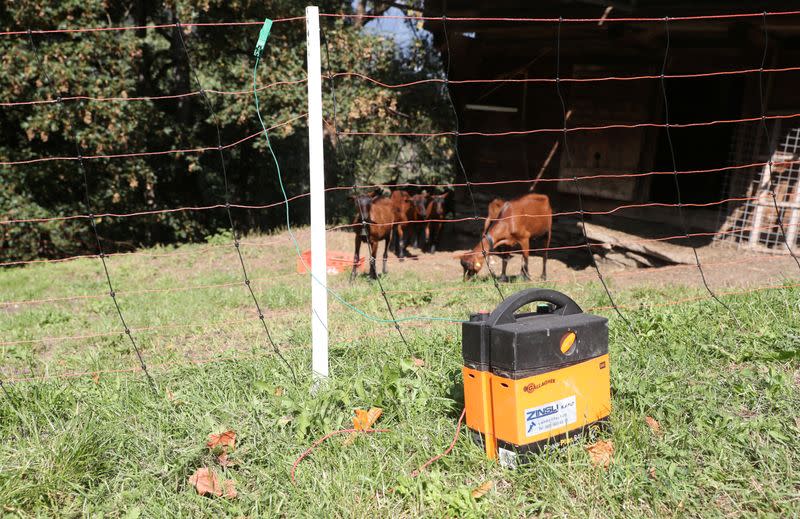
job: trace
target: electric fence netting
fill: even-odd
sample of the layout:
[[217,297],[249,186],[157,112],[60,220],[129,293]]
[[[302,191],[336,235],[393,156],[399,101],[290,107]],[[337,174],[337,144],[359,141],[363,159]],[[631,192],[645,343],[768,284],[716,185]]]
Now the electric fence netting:
[[[0,157],[3,170],[31,174],[38,168],[64,164],[80,173],[84,192],[71,213],[45,216],[10,211],[0,216],[0,229],[36,230],[85,223],[94,240],[82,253],[3,258],[0,267],[30,281],[47,267],[59,278],[56,285],[37,282],[0,300],[7,319],[0,345],[4,355],[43,348],[68,354],[68,359],[31,359],[5,363],[0,372],[0,388],[8,395],[14,384],[141,372],[154,391],[159,387],[155,374],[191,366],[258,358],[271,354],[257,345],[265,342],[287,370],[274,376],[304,379],[312,320],[323,323],[333,350],[397,337],[411,355],[418,330],[451,336],[471,311],[484,310],[517,289],[538,286],[598,289],[580,301],[586,311],[606,312],[636,336],[628,313],[690,303],[721,305],[739,323],[726,297],[800,286],[786,264],[788,259],[797,264],[798,209],[791,200],[799,189],[779,183],[787,171],[800,176],[800,155],[761,153],[737,162],[680,169],[683,150],[674,139],[677,132],[757,126],[770,143],[781,125],[796,125],[800,110],[768,111],[766,77],[792,77],[800,66],[767,66],[771,21],[800,16],[798,11],[676,17],[538,18],[360,15],[320,12],[322,72],[312,77],[272,77],[268,26],[238,85],[217,85],[195,51],[196,31],[245,31],[252,45],[261,21],[211,22],[2,31],[0,36],[30,47],[49,93],[41,98],[16,98],[9,92],[0,97],[0,110],[55,110],[52,116],[70,121],[74,152]],[[43,38],[91,38],[134,31],[171,31],[191,79],[188,90],[151,96],[70,91],[50,75]],[[136,160],[170,160],[194,158],[220,179],[222,197],[209,201],[203,196],[189,204],[116,211],[110,198],[98,208],[92,180],[104,174],[105,164]],[[102,108],[130,103],[153,105],[194,101],[207,116],[210,142],[188,142],[188,133],[164,149],[86,149],[80,136],[92,126],[75,115],[80,107]],[[550,51],[555,73],[520,77],[464,77],[456,73],[454,39],[468,23],[544,26],[556,32]],[[566,266],[549,279],[503,285],[495,269],[508,253],[484,239],[490,226],[542,216],[535,214],[487,214],[486,202],[496,197],[527,193],[535,189],[553,195],[552,228],[572,230],[551,243],[517,247],[513,252],[554,257]],[[649,24],[662,28],[664,40],[656,73],[571,76],[563,61],[564,27],[586,28],[599,24]],[[320,277],[305,249],[319,233],[342,250],[376,229],[387,229],[391,239],[412,229],[428,231],[443,224],[450,251],[404,257],[402,240],[385,260],[391,273],[372,282]],[[712,24],[745,21],[761,28],[764,39],[760,65],[698,72],[670,72],[671,31],[675,24]],[[436,36],[427,42],[416,35],[413,44],[439,50],[437,66],[395,79],[371,76],[371,64],[349,55],[340,28],[379,19],[417,24]],[[298,90],[321,82],[326,156],[323,201],[338,203],[322,227],[300,228],[294,220],[316,203],[308,183],[289,177],[281,168],[307,158],[283,155],[281,137],[319,116]],[[557,99],[557,124],[545,127],[482,127],[466,119],[464,89],[509,87],[547,86]],[[702,80],[730,81],[756,78],[760,113],[675,121],[671,85]],[[608,171],[598,168],[578,174],[577,150],[585,137],[625,131],[652,132],[666,139],[669,160],[646,168]],[[653,120],[571,122],[575,85],[657,85],[662,98]],[[227,233],[201,244],[138,249],[119,247],[102,233],[104,226],[128,219],[144,228],[175,215],[196,218],[222,212]],[[617,268],[603,257],[622,245],[614,233],[592,234],[591,222],[639,218],[651,211],[650,223],[658,222],[664,211],[676,211],[678,225],[668,233],[644,233],[625,240],[624,246],[642,256],[663,245],[678,245],[691,252],[690,261],[653,261],[649,268]],[[564,175],[487,175],[472,151],[499,149],[503,142],[555,138]],[[351,195],[382,199],[382,190],[423,196],[426,209],[412,218],[398,212],[390,221],[376,221],[366,206],[353,205]],[[436,124],[420,125],[418,117],[390,111],[371,111],[369,96],[390,100],[403,96],[428,96],[444,114]],[[677,278],[703,291],[686,297],[640,302],[619,294],[616,288]],[[597,193],[619,181],[651,181],[672,180],[676,200],[610,197],[599,203]],[[688,181],[750,175],[762,170],[761,189],[717,194],[701,200],[686,195]],[[705,256],[698,243],[726,243],[752,235],[780,237],[770,254]],[[254,203],[233,180],[243,154],[260,154],[264,167],[252,174],[275,188]],[[770,211],[774,218],[744,219],[708,231],[691,220],[701,210],[723,212],[746,205]],[[715,273],[743,269],[754,262],[786,279],[745,286],[714,285]],[[455,253],[473,244],[486,269],[482,281],[465,283]],[[418,149],[438,143],[443,173],[429,177],[396,172],[422,168]],[[377,151],[411,163],[384,177],[365,169],[364,156]],[[289,117],[271,115],[270,92],[297,89]],[[226,128],[232,99],[247,103],[248,132]],[[104,287],[71,281],[85,262],[99,261]],[[311,286],[322,287],[332,306],[331,320],[309,307]],[[268,237],[244,233],[252,218],[268,219],[277,232]],[[103,317],[81,317],[79,326],[47,321],[42,316],[80,313],[85,310]],[[307,21],[305,15],[271,19],[273,34]],[[444,195],[456,200],[444,214],[430,215],[431,197]],[[123,340],[128,342],[135,364],[109,353]],[[113,320],[97,309],[110,296]],[[23,328],[17,324],[28,316],[45,324]],[[348,272],[362,267],[347,258],[338,266]],[[369,251],[369,266],[376,271],[377,247]],[[368,60],[386,59],[373,49]]]

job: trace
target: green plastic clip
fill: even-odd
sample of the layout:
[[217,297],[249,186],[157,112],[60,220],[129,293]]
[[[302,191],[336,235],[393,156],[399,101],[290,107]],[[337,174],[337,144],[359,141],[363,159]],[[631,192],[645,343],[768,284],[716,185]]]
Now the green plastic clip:
[[253,54],[256,57],[260,57],[263,51],[270,33],[273,23],[271,19],[267,18],[264,22],[260,31],[258,40]]

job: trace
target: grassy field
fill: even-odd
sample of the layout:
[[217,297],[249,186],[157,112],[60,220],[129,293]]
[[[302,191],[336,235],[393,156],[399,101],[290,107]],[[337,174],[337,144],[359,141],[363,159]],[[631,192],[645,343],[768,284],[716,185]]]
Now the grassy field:
[[[109,264],[125,317],[152,371],[159,392],[154,395],[142,375],[108,297],[98,260],[83,260],[0,271],[0,292],[6,304],[0,306],[1,373],[11,398],[0,398],[0,516],[213,517],[299,516],[304,517],[472,517],[640,517],[800,516],[800,290],[787,280],[784,288],[724,296],[739,322],[695,285],[660,287],[611,287],[633,327],[633,334],[613,312],[598,310],[610,318],[613,404],[612,427],[604,436],[615,444],[613,463],[606,469],[594,466],[582,444],[543,456],[516,472],[497,467],[463,434],[450,454],[415,478],[410,473],[449,445],[463,404],[460,382],[460,325],[412,321],[401,325],[409,344],[405,346],[391,325],[371,322],[331,301],[331,381],[310,397],[309,280],[295,273],[294,253],[283,236],[248,238],[243,245],[249,271],[275,340],[300,379],[297,385],[266,341],[228,241],[221,235],[208,243],[111,258]],[[464,319],[471,311],[494,308],[498,298],[491,281],[461,284],[456,271],[447,276],[420,266],[393,270],[383,281],[399,317],[423,315]],[[348,446],[342,436],[329,439],[298,466],[295,486],[288,477],[294,459],[325,432],[349,426],[354,407],[382,406],[384,414],[376,425],[391,432],[361,436]],[[381,318],[388,316],[377,285],[362,278],[352,285],[339,276],[330,283],[358,307]],[[199,497],[187,480],[195,470],[208,465],[236,483],[237,499]],[[230,429],[238,434],[233,466],[220,468],[205,444],[208,434]],[[593,282],[557,284],[585,308],[608,305],[604,292]],[[490,480],[494,488],[476,500],[470,490]],[[660,422],[658,435],[647,426],[646,416]],[[667,305],[661,303],[696,296],[698,301]],[[504,285],[506,293],[525,285]]]

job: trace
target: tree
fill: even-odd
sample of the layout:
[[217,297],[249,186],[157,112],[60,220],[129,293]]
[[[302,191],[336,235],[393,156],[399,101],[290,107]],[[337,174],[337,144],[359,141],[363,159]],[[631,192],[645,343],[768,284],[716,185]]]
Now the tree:
[[[181,25],[199,22],[257,20],[301,15],[304,4],[287,0],[251,1],[206,0],[199,2],[73,0],[37,2],[26,0],[0,6],[2,27],[29,28],[170,25],[166,27],[111,32],[61,33],[20,37],[2,36],[0,100],[23,101],[80,96],[127,98],[179,95],[204,90],[248,92],[252,89],[253,48],[259,26],[210,27]],[[58,161],[2,167],[0,190],[0,218],[11,219],[110,213],[219,204],[226,200],[219,155],[213,150],[205,153],[168,154],[143,157],[85,160],[89,198],[87,206],[82,172],[77,161]],[[118,101],[77,100],[0,108],[0,161],[15,161],[51,156],[75,157],[77,142],[84,156],[217,146],[217,124],[200,94],[160,100]],[[327,138],[326,167],[328,185],[450,178],[448,139],[336,138],[331,81],[335,81],[336,129],[435,131],[450,124],[441,85],[429,84],[409,89],[387,89],[351,76],[324,82]],[[390,38],[365,32],[357,20],[324,18],[322,23],[327,49],[322,58],[326,72],[355,71],[392,83],[440,75],[439,59],[423,39],[408,49],[399,49]],[[96,219],[107,251],[136,248],[143,245],[199,240],[228,226],[223,210],[178,212],[130,218]],[[93,235],[85,219],[1,226],[0,257],[3,261],[96,252]],[[225,150],[231,203],[264,204],[280,201],[276,172],[259,137]],[[302,21],[275,24],[258,75],[259,86],[305,77],[305,27]],[[307,191],[307,134],[305,120],[299,119],[270,133],[290,195]],[[208,94],[218,122],[223,146],[259,131],[252,94]],[[259,94],[263,117],[268,125],[284,122],[307,111],[304,82],[264,88]],[[236,211],[234,215],[240,230],[266,230],[283,224],[282,207],[259,211]],[[353,211],[340,195],[332,198],[331,218],[341,218]],[[351,4],[327,1],[320,6],[322,12],[351,12]],[[291,204],[292,218],[301,223],[307,215],[307,200]]]

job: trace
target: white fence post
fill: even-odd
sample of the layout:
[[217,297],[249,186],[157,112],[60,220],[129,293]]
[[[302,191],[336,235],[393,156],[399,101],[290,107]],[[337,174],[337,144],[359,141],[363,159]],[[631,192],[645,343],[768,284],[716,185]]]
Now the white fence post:
[[310,6],[306,8],[308,96],[308,105],[310,200],[312,299],[312,369],[316,382],[329,376],[327,315],[327,261],[325,219],[325,196],[323,144],[322,95],[319,18],[319,11],[317,6]]

